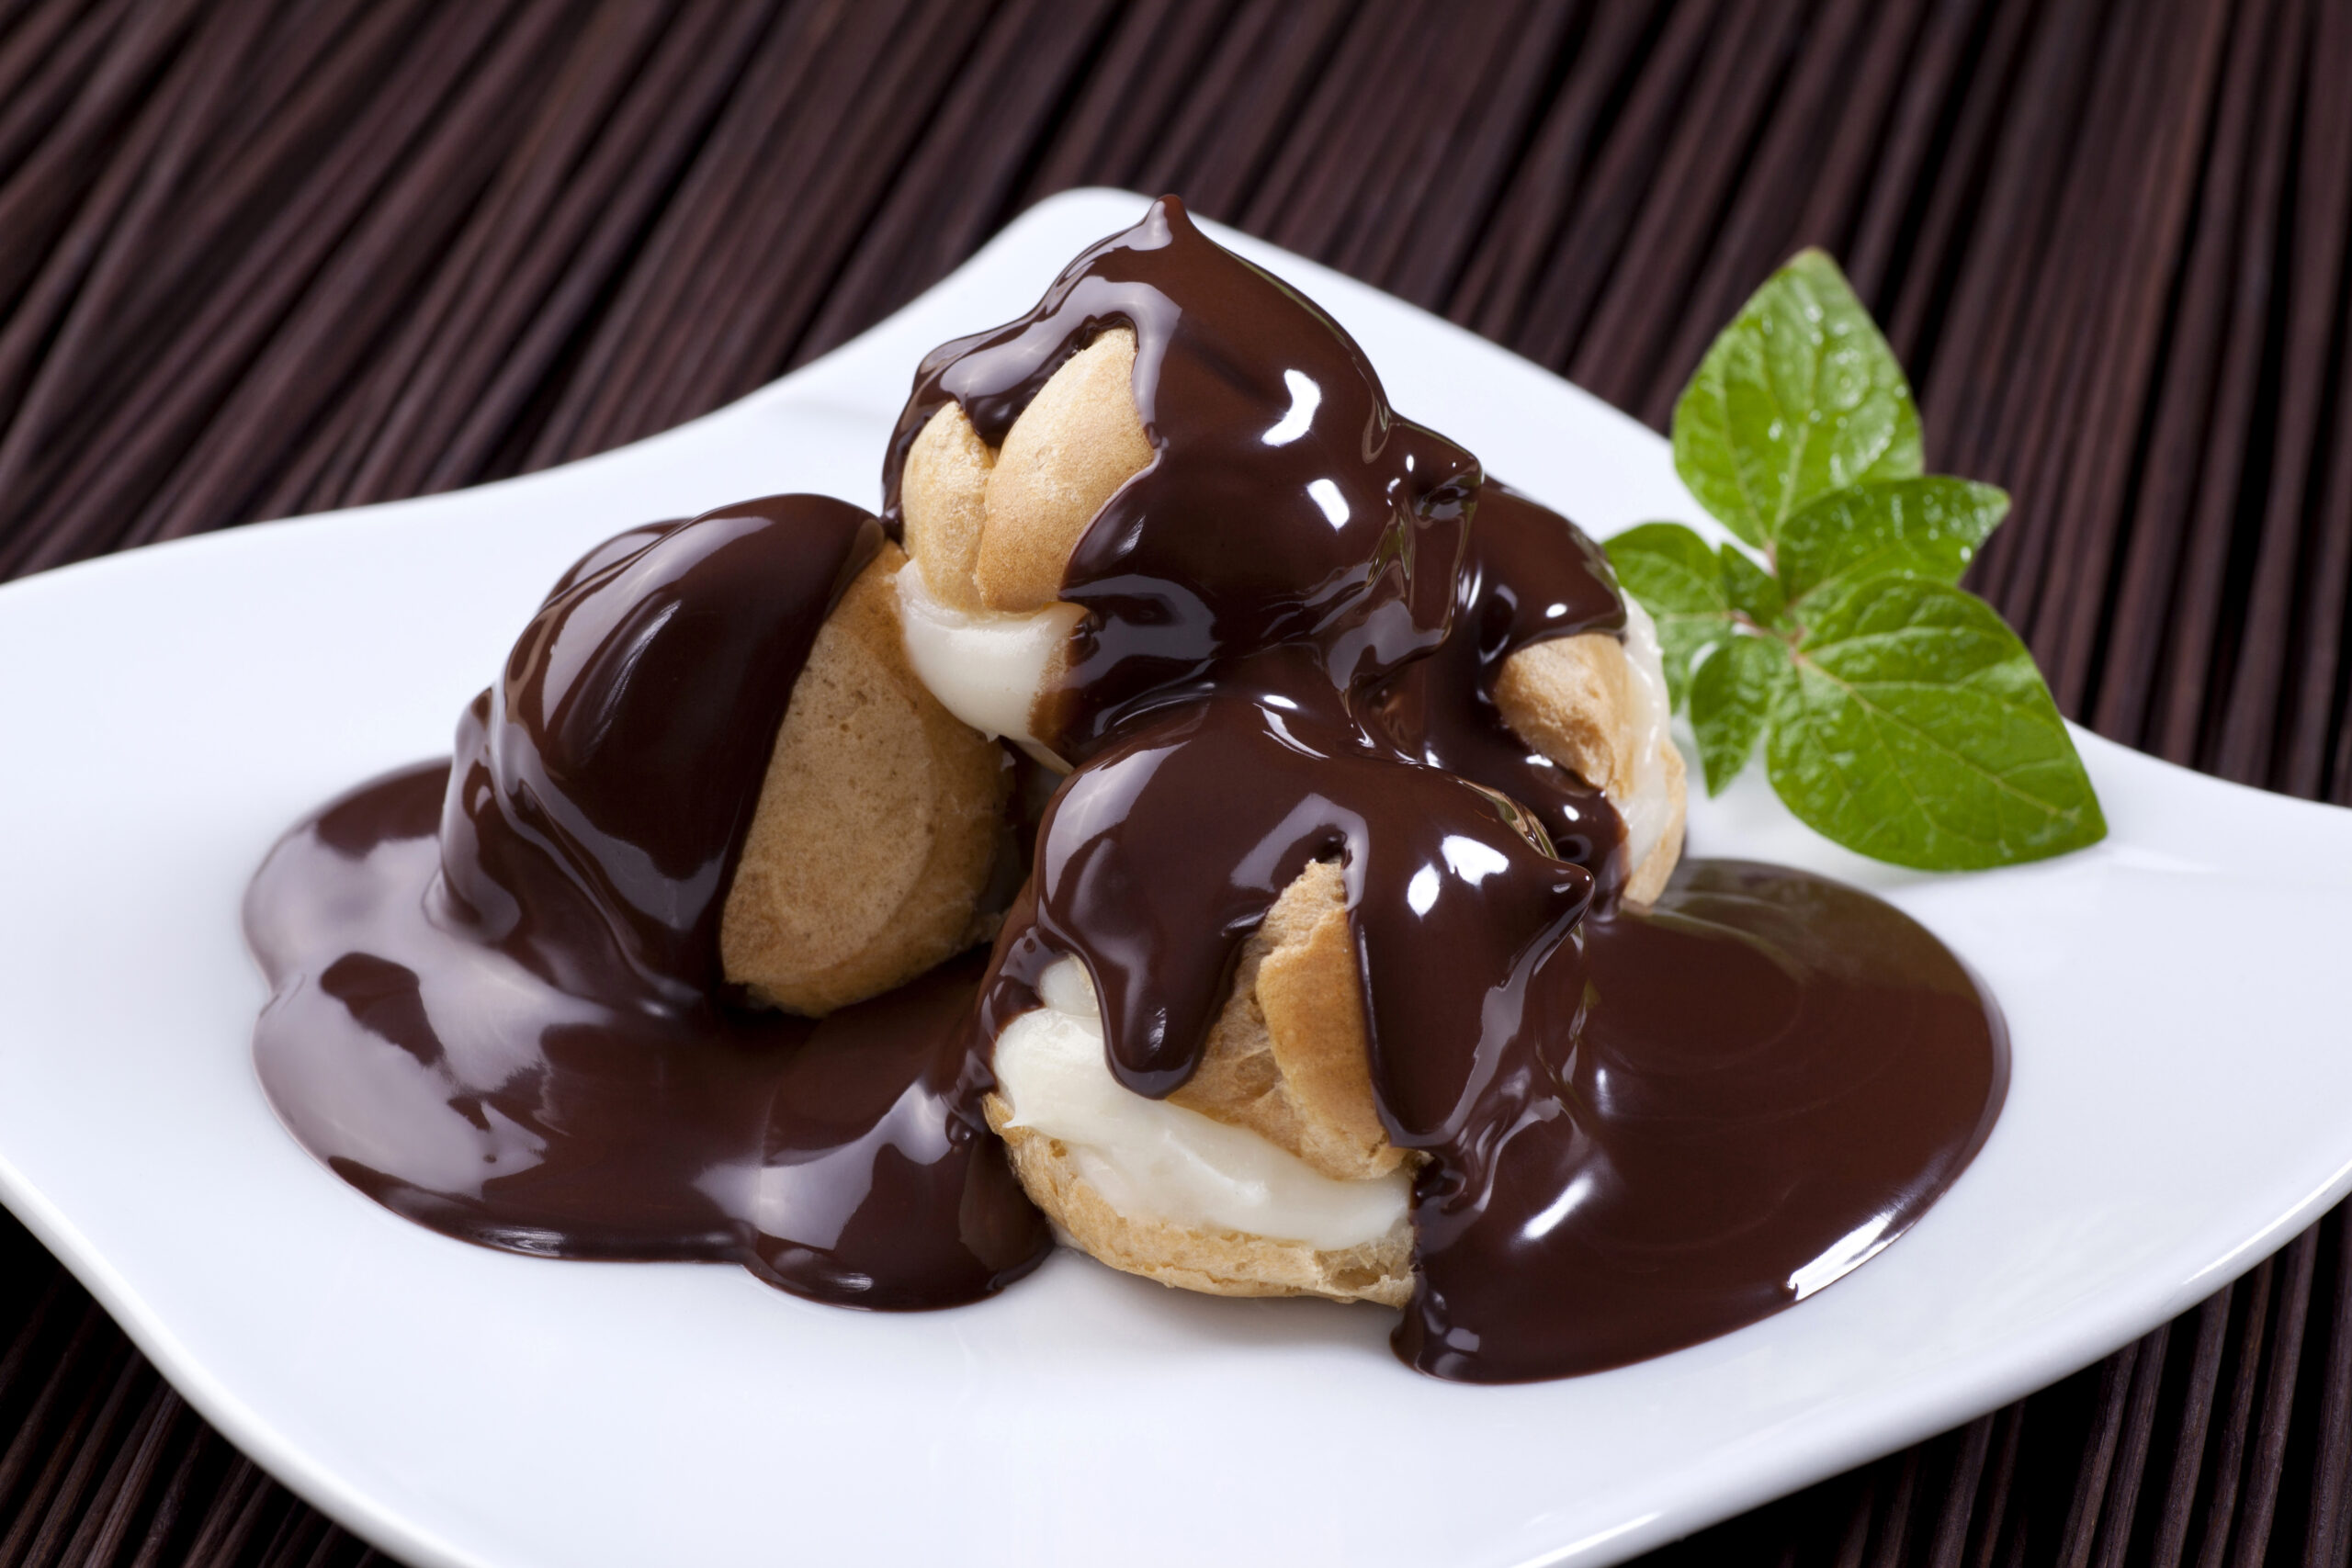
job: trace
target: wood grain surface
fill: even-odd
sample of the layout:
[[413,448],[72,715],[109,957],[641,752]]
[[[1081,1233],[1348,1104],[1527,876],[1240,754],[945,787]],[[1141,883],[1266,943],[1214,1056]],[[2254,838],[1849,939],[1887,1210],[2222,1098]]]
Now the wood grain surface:
[[[2352,588],[2352,0],[0,0],[0,576],[240,522],[447,488],[585,455],[707,412],[838,344],[937,279],[1029,202],[1076,184],[1182,192],[1198,209],[1344,269],[1517,349],[1658,425],[1713,332],[1779,260],[1806,243],[1839,254],[1915,375],[1933,466],[2007,485],[2018,506],[1972,579],[2027,636],[2069,714],[2161,757],[2300,795],[2352,802],[2346,594]],[[1659,1562],[1970,1565],[2345,1563],[2352,1540],[2352,1222],[2342,1209],[2215,1299],[2091,1370],[1967,1427],[1667,1549]],[[0,1217],[0,1565],[343,1564],[371,1555],[210,1433],[23,1231]]]

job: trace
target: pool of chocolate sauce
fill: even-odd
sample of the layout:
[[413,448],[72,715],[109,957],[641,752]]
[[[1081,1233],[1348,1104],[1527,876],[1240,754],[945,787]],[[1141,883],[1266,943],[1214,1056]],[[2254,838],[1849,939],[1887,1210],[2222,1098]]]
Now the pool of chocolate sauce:
[[977,1107],[989,1081],[967,1040],[978,954],[818,1023],[741,1008],[726,992],[717,958],[719,912],[790,691],[826,611],[880,545],[879,526],[863,511],[822,497],[776,497],[618,536],[567,572],[518,641],[503,676],[460,720],[454,761],[394,773],[334,803],[283,840],[256,875],[244,906],[248,938],[276,991],[256,1029],[255,1057],[271,1102],[305,1146],[372,1198],[437,1230],[498,1247],[572,1258],[733,1259],[799,1295],[876,1308],[934,1307],[977,1299],[1035,1267],[1051,1244]]
[[827,608],[878,545],[876,523],[841,502],[780,497],[621,535],[568,572],[459,728],[456,759],[368,784],[293,830],[253,884],[246,927],[276,991],[255,1036],[264,1085],[294,1134],[355,1186],[424,1224],[488,1245],[571,1257],[730,1258],[817,1300],[879,1307],[947,1306],[1003,1287],[1051,1245],[978,1112],[991,1042],[1057,956],[1080,956],[1102,996],[1111,1068],[1136,1093],[1164,1096],[1191,1076],[1248,935],[1308,861],[1340,863],[1363,976],[1375,1097],[1391,1140],[1415,1153],[1416,1288],[1395,1344],[1421,1371],[1473,1382],[1566,1376],[1660,1353],[1750,1323],[1829,1283],[1905,1231],[1966,1166],[1999,1111],[2008,1064],[1999,1012],[1962,963],[1910,919],[1865,893],[1786,867],[1688,861],[1656,905],[1627,904],[1624,832],[1605,798],[1512,737],[1491,696],[1509,655],[1543,637],[1622,633],[1624,609],[1600,550],[1559,516],[1486,479],[1468,452],[1396,415],[1356,345],[1309,301],[1201,236],[1173,199],[1078,258],[1029,316],[927,357],[885,465],[893,525],[898,468],[921,425],[953,400],[993,445],[1052,371],[1110,325],[1136,333],[1136,397],[1156,459],[1106,502],[1070,561],[1064,595],[1087,610],[1046,736],[1076,767],[1033,825],[1032,863],[994,948],[815,1024],[746,1010],[718,973],[716,922],[790,689]]

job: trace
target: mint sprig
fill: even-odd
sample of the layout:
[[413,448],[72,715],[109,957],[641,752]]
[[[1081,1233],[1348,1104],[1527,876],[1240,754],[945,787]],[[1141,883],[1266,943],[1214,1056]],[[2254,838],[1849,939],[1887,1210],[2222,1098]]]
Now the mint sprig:
[[1772,276],[1713,344],[1674,412],[1677,472],[1703,506],[1749,547],[1713,547],[1676,523],[1645,523],[1606,542],[1622,586],[1657,620],[1674,705],[1687,705],[1709,793],[1721,794],[1762,745],[1772,786],[1795,815],[1831,840],[1883,861],[1930,871],[1976,869],[2043,858],[2097,842],[2106,831],[2097,797],[2030,653],[1992,607],[1955,585],[2009,504],[1993,486],[1924,473],[1917,410],[1899,362],[1832,260],[1807,250]]

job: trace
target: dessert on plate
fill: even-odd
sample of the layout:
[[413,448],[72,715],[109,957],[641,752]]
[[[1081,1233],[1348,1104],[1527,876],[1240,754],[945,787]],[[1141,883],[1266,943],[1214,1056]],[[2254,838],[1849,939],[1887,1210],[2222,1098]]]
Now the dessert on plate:
[[1595,1371],[1728,1331],[1816,1291],[1894,1240],[1967,1165],[2000,1108],[2007,1052],[1997,1010],[1960,960],[1890,905],[1809,873],[1683,855],[1685,783],[1656,630],[1573,524],[1487,474],[1467,449],[1397,414],[1357,344],[1310,300],[1204,237],[1172,197],[1074,260],[1029,314],[927,355],[886,453],[881,515],[823,497],[779,495],[619,535],[565,573],[459,726],[454,757],[362,786],[293,829],[255,877],[246,929],[275,989],[254,1047],[266,1090],[293,1134],[343,1178],[399,1212],[467,1240],[552,1256],[733,1259],[811,1299],[885,1308],[946,1306],[1004,1288],[1063,1241],[1125,1271],[1214,1294],[1313,1294],[1399,1309],[1398,1354],[1440,1377],[1497,1382]]

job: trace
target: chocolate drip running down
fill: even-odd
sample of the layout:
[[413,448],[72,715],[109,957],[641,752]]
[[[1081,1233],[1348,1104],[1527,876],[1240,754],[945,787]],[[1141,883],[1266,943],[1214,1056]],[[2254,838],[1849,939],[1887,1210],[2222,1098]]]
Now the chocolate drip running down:
[[494,1247],[575,1258],[734,1259],[793,1292],[844,1304],[911,1309],[972,1301],[1035,1267],[1051,1243],[977,1109],[986,1087],[965,1046],[978,964],[968,959],[816,1023],[740,1009],[720,993],[718,916],[791,690],[826,613],[881,543],[876,521],[846,502],[781,496],[618,536],[568,571],[516,643],[503,680],[468,709],[453,761],[393,774],[334,804],[280,842],[248,893],[246,931],[276,992],[256,1032],[256,1060],[273,1104],[301,1142],[364,1192],[435,1229]]
[[1079,766],[1031,824],[1035,857],[996,946],[815,1024],[738,1007],[717,963],[717,920],[792,686],[826,612],[877,546],[876,522],[840,502],[781,497],[621,535],[566,574],[459,728],[456,759],[368,784],[294,829],[262,867],[246,903],[247,932],[277,991],[255,1035],[264,1085],[293,1133],[355,1186],[427,1225],[487,1245],[561,1256],[736,1259],[787,1290],[845,1305],[925,1307],[975,1299],[1032,1269],[1051,1243],[979,1113],[992,1042],[1057,955],[1082,958],[1101,994],[1112,1070],[1136,1092],[1164,1097],[1193,1073],[1242,943],[1307,861],[1340,862],[1370,1024],[1374,1089],[1389,1138],[1423,1159],[1413,1194],[1418,1283],[1396,1343],[1411,1365],[1467,1382],[1555,1377],[1653,1355],[1753,1322],[1832,1280],[1905,1230],[1968,1163],[2001,1104],[2007,1051],[1997,1013],[1961,963],[1909,919],[1871,897],[1793,870],[1725,863],[1686,864],[1657,905],[1623,905],[1623,832],[1606,798],[1513,737],[1491,696],[1509,655],[1539,638],[1621,630],[1625,612],[1602,555],[1565,519],[1486,479],[1469,453],[1395,415],[1356,344],[1295,292],[1205,240],[1172,199],[1078,259],[1031,315],[927,358],[889,452],[888,489],[922,422],[953,399],[993,445],[1052,372],[1109,324],[1136,331],[1135,397],[1156,457],[1105,504],[1069,563],[1064,593],[1084,609],[1053,739]]

